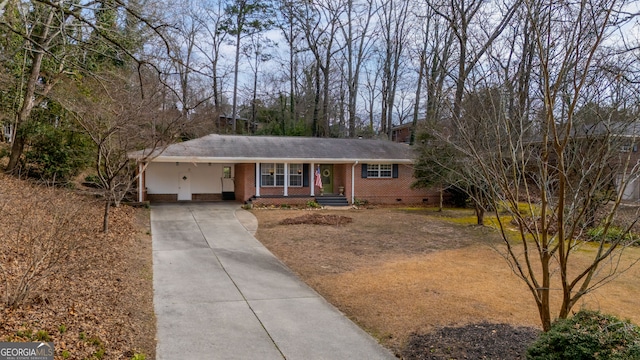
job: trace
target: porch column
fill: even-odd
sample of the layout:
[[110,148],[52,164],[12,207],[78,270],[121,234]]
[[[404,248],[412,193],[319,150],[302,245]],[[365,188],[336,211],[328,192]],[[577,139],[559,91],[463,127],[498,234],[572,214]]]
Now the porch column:
[[284,163],[284,194],[283,194],[285,197],[288,196],[289,177],[289,165],[288,163]]
[[316,164],[312,163],[310,165],[309,177],[310,176],[309,182],[310,186],[310,196],[313,197],[315,196],[315,165]]
[[256,183],[256,187],[255,196],[258,197],[260,196],[260,185],[261,181],[260,170],[260,163],[258,162],[254,165],[256,165],[255,173]]
[[353,164],[351,174],[351,204],[353,205],[355,202],[355,168],[358,163],[357,159],[356,162]]

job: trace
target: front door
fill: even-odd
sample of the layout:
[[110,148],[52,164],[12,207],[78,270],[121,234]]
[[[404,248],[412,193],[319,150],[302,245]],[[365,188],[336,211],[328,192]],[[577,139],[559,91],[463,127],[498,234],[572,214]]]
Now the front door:
[[323,191],[325,194],[329,194],[333,193],[333,165],[329,164],[321,164],[320,167],[321,178],[323,187]]
[[182,173],[180,175],[178,187],[178,201],[191,201],[192,199],[191,189],[190,184],[190,173]]

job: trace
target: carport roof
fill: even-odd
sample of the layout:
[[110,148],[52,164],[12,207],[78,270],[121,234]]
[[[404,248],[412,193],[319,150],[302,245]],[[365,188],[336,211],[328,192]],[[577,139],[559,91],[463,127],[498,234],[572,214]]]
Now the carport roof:
[[158,162],[256,162],[283,161],[348,163],[365,162],[412,163],[414,156],[413,149],[408,145],[382,140],[293,137],[225,135],[213,134],[200,138],[170,145],[161,151],[157,150],[150,154],[150,149],[131,153],[130,157],[140,160]]

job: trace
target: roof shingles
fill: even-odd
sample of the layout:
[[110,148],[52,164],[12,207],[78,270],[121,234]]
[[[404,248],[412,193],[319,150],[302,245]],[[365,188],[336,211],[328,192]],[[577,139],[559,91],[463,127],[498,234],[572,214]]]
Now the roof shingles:
[[[220,159],[273,160],[285,160],[290,159],[323,161],[321,160],[368,161],[374,160],[385,161],[412,162],[415,152],[407,145],[381,140],[296,137],[254,136],[224,135],[212,134],[196,139],[170,145],[155,158],[156,161],[169,161],[173,158],[183,159],[188,158],[199,161]],[[135,158],[140,158],[144,152],[137,152],[130,155]]]

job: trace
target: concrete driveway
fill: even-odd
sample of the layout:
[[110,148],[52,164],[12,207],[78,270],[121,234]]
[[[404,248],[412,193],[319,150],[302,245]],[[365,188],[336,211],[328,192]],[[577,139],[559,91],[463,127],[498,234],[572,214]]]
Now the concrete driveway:
[[154,303],[157,320],[157,359],[293,359],[395,359],[393,355],[296,277],[292,272],[252,236],[258,224],[252,214],[241,209],[237,203],[183,203],[151,205],[151,223],[153,247]]

